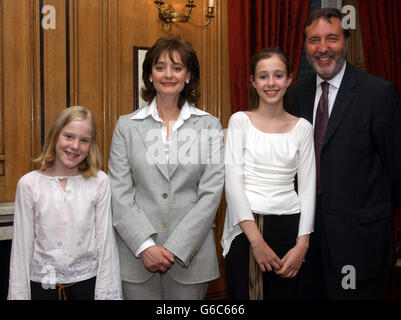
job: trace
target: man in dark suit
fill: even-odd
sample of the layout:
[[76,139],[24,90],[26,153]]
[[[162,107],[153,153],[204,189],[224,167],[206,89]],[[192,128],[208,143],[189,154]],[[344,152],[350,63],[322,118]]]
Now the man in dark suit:
[[305,118],[314,125],[315,135],[315,149],[318,173],[315,230],[311,237],[310,248],[300,275],[303,286],[301,298],[323,299],[383,299],[384,275],[395,264],[395,249],[392,216],[401,199],[401,102],[395,86],[389,82],[357,69],[346,62],[345,57],[349,32],[342,27],[341,14],[338,9],[326,8],[312,12],[305,23],[304,35],[307,58],[317,74],[299,81],[289,92],[292,99],[292,113]]

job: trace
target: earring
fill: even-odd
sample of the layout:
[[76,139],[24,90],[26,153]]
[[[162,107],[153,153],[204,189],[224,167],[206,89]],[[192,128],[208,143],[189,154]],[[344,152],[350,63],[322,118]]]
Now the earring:
[[190,80],[186,80],[186,82],[185,80],[186,84],[189,84]]
[[154,81],[150,78],[149,80],[151,84],[153,82]]

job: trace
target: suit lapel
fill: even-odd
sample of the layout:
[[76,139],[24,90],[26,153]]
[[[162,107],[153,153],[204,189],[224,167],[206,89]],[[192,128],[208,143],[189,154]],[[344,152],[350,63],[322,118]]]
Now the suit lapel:
[[334,104],[332,112],[329,119],[325,137],[322,149],[326,145],[338,127],[342,120],[355,94],[353,89],[357,84],[354,77],[352,67],[348,64],[347,64],[345,72]]
[[187,152],[200,132],[201,126],[200,118],[193,116],[186,120],[185,120],[183,125],[174,133],[176,135],[172,141],[169,151],[169,157],[168,174],[170,178],[173,175],[179,164],[183,159],[183,157],[188,156]]
[[141,120],[132,120],[137,122],[137,126],[135,127],[146,149],[146,159],[149,161],[153,160],[154,163],[159,170],[168,181],[169,179],[167,164],[164,148],[164,144],[162,140],[161,131],[159,126],[157,122],[151,117],[146,118]]

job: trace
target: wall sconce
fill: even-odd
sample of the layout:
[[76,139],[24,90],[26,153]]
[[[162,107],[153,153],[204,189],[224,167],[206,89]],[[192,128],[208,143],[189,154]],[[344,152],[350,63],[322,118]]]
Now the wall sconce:
[[178,13],[174,12],[174,10],[171,5],[162,1],[157,0],[153,2],[157,5],[159,18],[163,31],[170,32],[172,23],[177,22],[188,22],[188,21],[197,26],[203,27],[208,25],[213,17],[215,2],[214,0],[209,0],[207,13],[205,16],[208,20],[203,24],[196,24],[192,19],[192,9],[197,6],[194,4],[194,0],[188,0],[188,4],[185,5],[188,9],[188,14]]

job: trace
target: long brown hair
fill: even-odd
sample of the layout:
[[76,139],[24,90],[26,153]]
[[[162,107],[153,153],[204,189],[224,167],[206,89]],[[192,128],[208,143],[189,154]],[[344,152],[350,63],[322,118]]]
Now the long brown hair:
[[96,142],[96,122],[91,112],[83,106],[73,106],[63,110],[60,114],[57,115],[48,131],[40,156],[32,161],[39,165],[39,170],[43,170],[49,168],[54,164],[56,157],[55,147],[61,130],[72,121],[89,119],[92,129],[91,144],[88,155],[80,164],[78,168],[79,171],[83,177],[88,178],[92,176],[96,176],[97,171],[102,167],[102,157]]

